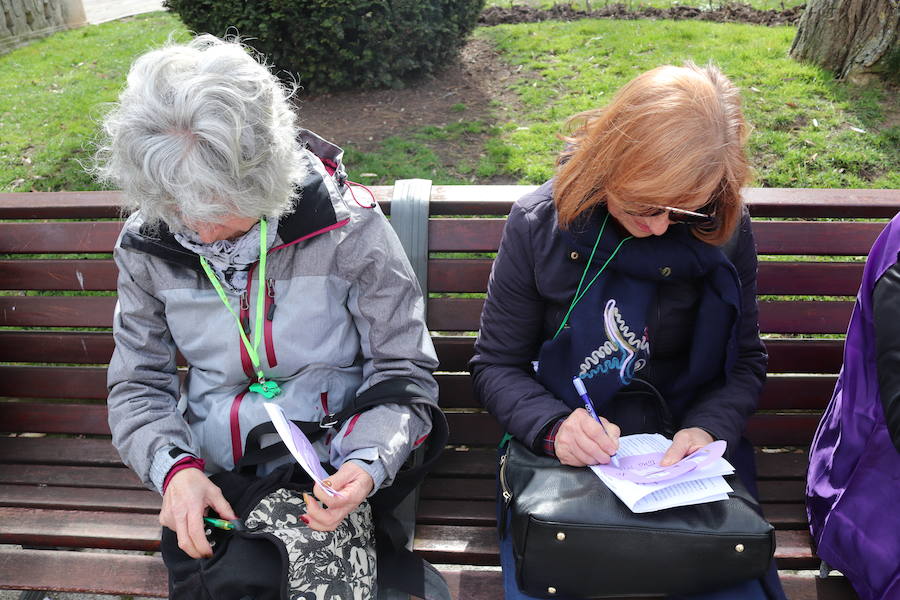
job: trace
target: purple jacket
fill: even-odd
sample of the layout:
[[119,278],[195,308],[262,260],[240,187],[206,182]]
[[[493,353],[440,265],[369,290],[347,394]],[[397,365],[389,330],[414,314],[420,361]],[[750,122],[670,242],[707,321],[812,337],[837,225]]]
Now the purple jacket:
[[880,394],[876,364],[876,334],[873,318],[872,293],[880,277],[897,262],[900,248],[900,215],[896,215],[877,239],[870,252],[845,342],[843,367],[832,397],[813,440],[807,483],[807,505],[810,529],[817,544],[817,554],[830,565],[845,574],[863,600],[894,600],[900,597],[900,511],[897,504],[900,493],[900,454],[892,443]]
[[[507,431],[523,442],[537,449],[536,441],[547,426],[572,410],[536,381],[531,365],[544,341],[553,336],[574,294],[588,255],[581,251],[586,246],[589,250],[594,240],[580,241],[577,235],[566,235],[557,227],[551,181],[516,202],[507,221],[499,251],[494,263],[474,356],[470,364],[477,397]],[[740,279],[741,314],[735,330],[736,362],[723,380],[696,392],[689,405],[677,418],[679,427],[701,427],[736,449],[748,416],[755,410],[765,376],[767,357],[759,337],[756,292],[757,257],[749,218],[746,213],[727,253]],[[662,338],[651,341],[652,348],[672,347],[671,355],[679,355],[678,347],[689,347],[697,311],[691,309],[693,292],[689,281],[660,290],[656,313]],[[651,348],[651,366],[655,359]]]

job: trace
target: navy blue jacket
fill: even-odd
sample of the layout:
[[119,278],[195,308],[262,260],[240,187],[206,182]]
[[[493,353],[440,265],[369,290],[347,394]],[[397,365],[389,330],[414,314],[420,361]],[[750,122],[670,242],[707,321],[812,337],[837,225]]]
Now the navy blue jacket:
[[[572,299],[588,258],[581,249],[593,243],[578,239],[577,233],[559,231],[552,196],[552,181],[517,201],[510,213],[492,270],[474,356],[470,363],[476,396],[508,432],[535,449],[539,448],[539,436],[548,425],[569,414],[571,409],[548,391],[534,378],[532,365],[543,342],[552,337]],[[704,386],[677,417],[677,428],[701,427],[717,439],[727,440],[730,449],[737,447],[749,415],[756,409],[766,370],[767,356],[759,335],[756,289],[757,256],[749,217],[746,211],[733,238],[722,248],[735,267],[741,283],[741,315],[736,330],[737,357],[732,368],[712,385]],[[693,308],[698,292],[690,280],[661,285],[647,321],[651,334],[650,382],[664,381],[684,360],[697,314]]]

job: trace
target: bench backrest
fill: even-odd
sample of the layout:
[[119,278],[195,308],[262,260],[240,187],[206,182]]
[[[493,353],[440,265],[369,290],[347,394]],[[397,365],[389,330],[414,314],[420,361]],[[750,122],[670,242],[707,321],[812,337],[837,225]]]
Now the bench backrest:
[[[0,194],[0,399],[0,431],[107,436],[105,366],[114,348],[110,328],[115,301],[116,271],[110,252],[121,226],[116,192]],[[760,325],[770,354],[769,375],[758,414],[751,419],[748,434],[757,446],[808,446],[821,410],[830,397],[841,362],[842,341],[861,275],[864,257],[886,221],[900,209],[900,190],[864,190],[747,189],[746,195],[753,219],[759,254]],[[428,321],[441,363],[438,375],[442,404],[450,420],[452,444],[471,446],[495,444],[502,434],[498,425],[474,400],[466,367],[472,351],[492,259],[499,243],[505,217],[513,201],[532,186],[437,186],[431,189],[427,228],[408,238],[421,245],[421,264],[427,265]],[[393,187],[372,188],[386,213],[390,214]]]

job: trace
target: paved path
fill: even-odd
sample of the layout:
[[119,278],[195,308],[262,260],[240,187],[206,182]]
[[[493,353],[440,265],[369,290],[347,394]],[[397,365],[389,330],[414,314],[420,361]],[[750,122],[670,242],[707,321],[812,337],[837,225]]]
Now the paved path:
[[82,0],[86,17],[89,23],[94,24],[106,22],[124,17],[147,12],[163,10],[162,0]]

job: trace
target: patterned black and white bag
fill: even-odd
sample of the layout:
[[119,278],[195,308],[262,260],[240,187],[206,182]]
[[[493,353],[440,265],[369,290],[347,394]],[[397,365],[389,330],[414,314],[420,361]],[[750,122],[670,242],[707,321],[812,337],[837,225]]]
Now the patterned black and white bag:
[[207,559],[193,559],[178,548],[175,532],[163,528],[162,553],[170,575],[170,599],[177,600],[371,600],[376,597],[376,560],[374,526],[370,504],[366,500],[332,532],[319,532],[311,529],[298,518],[307,512],[302,495],[313,488],[298,465],[283,465],[264,478],[234,472],[215,474],[211,478],[238,514],[246,515],[243,529],[227,531],[213,528],[206,529],[214,555]]
[[306,514],[306,506],[301,494],[294,490],[280,488],[264,496],[243,523],[249,530],[268,533],[280,539],[287,551],[289,566],[287,576],[290,600],[329,600],[336,598],[351,600],[367,600],[376,597],[376,560],[372,512],[369,503],[365,501],[343,520],[334,532],[322,532],[314,530],[298,519],[298,515]]
[[[210,476],[237,514],[244,517],[243,530],[207,530],[214,556],[207,559],[193,559],[178,548],[176,533],[163,527],[161,549],[169,574],[170,599],[180,600],[375,600],[379,582],[383,592],[398,590],[429,600],[451,600],[448,586],[437,570],[410,550],[409,536],[395,509],[410,496],[445,446],[448,434],[445,416],[437,406],[426,405],[431,409],[432,431],[424,455],[398,474],[390,487],[379,490],[345,519],[335,532],[316,532],[298,519],[306,512],[301,494],[312,491],[312,483],[297,463],[285,464],[263,477],[254,476],[255,466],[288,454],[281,444],[259,449],[258,440],[250,431],[239,470]],[[397,379],[372,386],[357,398],[355,404],[337,416],[331,425],[336,426],[351,415],[384,402],[416,404],[417,387]],[[296,423],[319,430],[322,423]],[[262,426],[257,433],[272,433]]]

